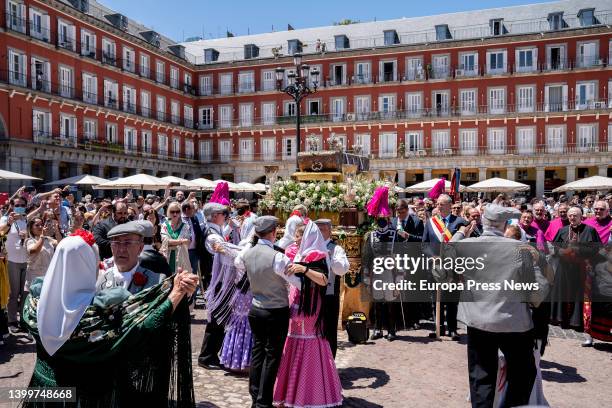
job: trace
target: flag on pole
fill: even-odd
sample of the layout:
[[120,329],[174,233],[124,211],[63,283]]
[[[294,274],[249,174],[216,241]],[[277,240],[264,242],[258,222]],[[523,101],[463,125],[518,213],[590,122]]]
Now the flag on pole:
[[459,192],[460,188],[461,171],[459,168],[455,168],[452,175],[451,180],[450,190],[450,194],[454,201],[455,201],[459,200],[460,194]]

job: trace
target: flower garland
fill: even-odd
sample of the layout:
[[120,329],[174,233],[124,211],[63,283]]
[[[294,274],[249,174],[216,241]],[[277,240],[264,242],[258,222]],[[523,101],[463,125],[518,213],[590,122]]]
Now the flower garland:
[[89,246],[93,246],[95,243],[95,239],[92,233],[83,229],[77,229],[77,230],[73,232],[70,236],[78,236],[82,238]]

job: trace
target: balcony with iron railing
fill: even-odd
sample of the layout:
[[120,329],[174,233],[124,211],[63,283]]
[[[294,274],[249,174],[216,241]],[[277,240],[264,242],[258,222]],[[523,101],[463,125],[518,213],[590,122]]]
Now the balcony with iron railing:
[[59,49],[60,48],[72,51],[76,51],[76,39],[68,35],[59,34],[57,37],[57,41],[56,45]]
[[50,43],[51,39],[51,31],[47,28],[33,21],[29,21],[29,35],[32,37],[47,43]]
[[[8,84],[24,88],[32,89],[42,93],[44,95],[52,95],[64,98],[75,100],[89,104],[108,108],[118,110],[120,106],[119,95],[116,94],[110,95],[106,92],[101,99],[96,92],[79,91],[78,89],[68,85],[42,79],[38,80],[29,75],[17,72],[4,70],[0,70],[0,83]],[[168,114],[163,111],[157,112],[156,118],[162,122],[180,125],[192,129],[196,128],[192,119],[188,120],[184,119],[177,115],[173,118]],[[125,112],[136,114],[146,117],[150,117],[154,112],[150,107],[132,103],[123,104],[123,108]]]
[[82,45],[80,55],[89,58],[96,60],[97,60],[97,50],[95,46],[93,45],[85,46],[82,42]]

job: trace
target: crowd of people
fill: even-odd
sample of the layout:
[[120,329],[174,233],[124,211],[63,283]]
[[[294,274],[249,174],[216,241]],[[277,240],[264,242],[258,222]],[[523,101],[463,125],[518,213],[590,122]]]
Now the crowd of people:
[[[193,387],[184,385],[191,374],[191,354],[175,344],[180,336],[189,343],[188,325],[198,292],[204,299],[208,319],[197,364],[206,369],[223,369],[236,373],[248,373],[253,406],[341,406],[342,390],[335,362],[342,276],[350,269],[346,251],[332,238],[332,221],[325,219],[310,220],[307,207],[298,204],[285,223],[283,236],[277,241],[279,220],[271,216],[256,216],[257,201],[231,200],[227,183],[220,183],[206,200],[180,191],[156,195],[95,198],[88,194],[78,201],[69,187],[42,193],[22,186],[3,206],[0,227],[7,268],[0,282],[0,340],[24,331],[37,342],[37,362],[30,385],[79,385],[81,402],[101,407],[131,401],[158,402],[171,397],[189,406],[193,401]],[[399,200],[393,209],[388,204],[388,187],[378,188],[366,207],[372,227],[364,246],[376,243],[422,243],[426,257],[439,257],[442,244],[461,240],[497,243],[501,239],[531,244],[534,260],[528,262],[538,278],[552,268],[557,276],[572,276],[577,267],[589,284],[569,303],[552,277],[541,300],[515,307],[506,321],[450,295],[418,303],[389,292],[378,293],[369,312],[373,340],[396,340],[399,329],[419,329],[423,321],[433,319],[439,306],[439,333],[459,341],[458,320],[467,325],[471,399],[474,406],[494,400],[498,348],[506,355],[506,362],[524,368],[522,373],[508,371],[503,407],[529,402],[536,377],[532,341],[538,340],[537,353],[544,354],[549,322],[588,333],[584,346],[592,346],[595,340],[612,341],[612,303],[592,301],[597,295],[612,298],[612,255],[609,245],[596,253],[585,254],[574,249],[578,243],[610,243],[612,195],[513,200],[501,195],[492,200],[475,197],[467,202],[445,195]],[[117,375],[117,391],[100,393],[83,372],[101,360],[90,356],[97,346],[109,375]],[[152,358],[143,343],[150,333],[162,333],[155,347],[166,347],[179,364]],[[495,275],[512,277],[520,267],[501,263]],[[87,323],[99,318],[98,326]],[[594,286],[603,293],[591,293]],[[78,341],[86,336],[88,345]]]

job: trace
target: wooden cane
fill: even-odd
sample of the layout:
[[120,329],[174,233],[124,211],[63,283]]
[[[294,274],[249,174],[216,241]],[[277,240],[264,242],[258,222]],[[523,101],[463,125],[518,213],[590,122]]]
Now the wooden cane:
[[436,338],[439,339],[440,337],[440,317],[441,297],[441,290],[437,288],[436,295],[436,303],[435,320],[436,328],[435,332],[436,334]]

